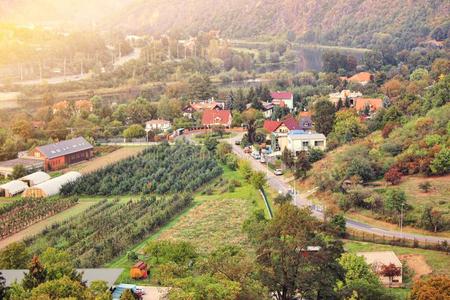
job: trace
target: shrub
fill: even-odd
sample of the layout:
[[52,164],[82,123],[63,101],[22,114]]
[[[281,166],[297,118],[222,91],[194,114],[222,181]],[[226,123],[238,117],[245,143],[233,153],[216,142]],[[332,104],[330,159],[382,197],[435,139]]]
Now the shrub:
[[428,193],[432,186],[430,182],[428,181],[423,182],[419,183],[419,190],[420,188],[423,192]]
[[402,177],[402,173],[398,170],[400,169],[394,167],[394,168],[389,169],[385,174],[384,177],[385,180],[393,185],[396,185],[400,183]]

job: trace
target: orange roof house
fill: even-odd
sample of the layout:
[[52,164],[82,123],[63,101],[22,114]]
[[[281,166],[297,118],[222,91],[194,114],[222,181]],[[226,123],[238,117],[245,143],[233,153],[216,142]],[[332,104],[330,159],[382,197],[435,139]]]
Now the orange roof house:
[[356,98],[354,101],[354,105],[353,107],[358,111],[363,111],[368,107],[370,112],[374,112],[379,110],[379,109],[383,108],[383,100],[379,98]]
[[231,127],[232,118],[230,110],[217,110],[211,109],[213,110],[206,110],[203,112],[202,119],[202,125],[209,128],[209,127],[220,126],[227,127]]
[[358,83],[362,85],[365,85],[373,81],[373,76],[371,73],[367,72],[360,72],[347,79],[347,81],[355,83]]

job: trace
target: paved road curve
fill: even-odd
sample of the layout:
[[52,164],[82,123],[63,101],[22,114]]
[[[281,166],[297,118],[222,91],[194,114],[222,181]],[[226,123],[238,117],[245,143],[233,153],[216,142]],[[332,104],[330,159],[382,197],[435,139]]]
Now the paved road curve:
[[[362,231],[370,234],[383,235],[387,237],[401,238],[426,242],[432,242],[434,243],[446,241],[450,244],[450,239],[448,238],[415,234],[377,228],[367,224],[352,220],[347,219],[346,223],[347,227],[360,231]],[[268,170],[267,166],[254,159],[252,159],[250,155],[244,153],[243,149],[239,146],[235,145],[234,141],[242,139],[240,135],[236,137],[228,139],[228,141],[232,146],[234,151],[239,157],[248,159],[255,170],[267,173],[267,182],[272,188],[285,194],[289,192],[292,188],[284,178],[276,176],[270,171]],[[293,204],[299,207],[311,206],[311,202],[301,195],[297,194],[293,196]],[[323,213],[314,208],[313,213],[317,218],[323,219]]]

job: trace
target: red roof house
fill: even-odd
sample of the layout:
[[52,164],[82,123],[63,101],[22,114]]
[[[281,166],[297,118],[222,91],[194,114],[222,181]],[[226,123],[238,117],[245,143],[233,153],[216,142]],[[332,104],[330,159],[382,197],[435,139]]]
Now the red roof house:
[[214,110],[206,110],[203,112],[202,119],[202,125],[209,128],[209,127],[220,126],[227,127],[231,127],[232,118],[230,110],[216,110],[212,109]]
[[278,121],[268,120],[264,120],[264,124],[263,127],[267,132],[271,133],[275,131],[282,123],[283,122]]
[[290,109],[293,109],[293,93],[285,91],[283,92],[278,91],[276,92],[271,92],[272,102],[275,105],[283,107],[286,106]]
[[347,79],[350,82],[358,83],[362,85],[365,85],[372,81],[373,81],[373,76],[371,73],[367,72],[360,72]]
[[36,159],[40,159],[44,161],[44,171],[51,171],[61,169],[71,164],[77,163],[86,160],[90,160],[94,156],[93,151],[94,147],[82,137],[78,137],[70,140],[61,141],[57,143],[40,146],[36,147],[29,152],[27,157],[32,157]]
[[354,101],[354,108],[358,111],[363,111],[368,107],[370,112],[374,112],[382,108],[383,106],[383,100],[379,98],[356,98]]
[[283,119],[282,123],[290,130],[298,130],[300,129],[299,122],[292,116],[290,115]]

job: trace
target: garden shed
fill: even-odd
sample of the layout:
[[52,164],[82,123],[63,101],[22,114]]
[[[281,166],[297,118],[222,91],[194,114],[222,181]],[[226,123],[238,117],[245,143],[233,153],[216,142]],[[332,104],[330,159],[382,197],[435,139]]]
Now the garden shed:
[[61,187],[66,184],[70,182],[74,181],[82,175],[78,172],[72,171],[65,174],[55,178],[49,180],[27,189],[25,191],[23,194],[24,197],[38,198],[42,198],[51,196],[59,194]]
[[24,191],[28,186],[22,181],[18,180],[14,180],[0,186],[0,197],[12,197]]
[[40,171],[27,175],[19,179],[28,185],[28,187],[31,187],[37,185],[46,181],[50,179],[51,177],[47,173]]

